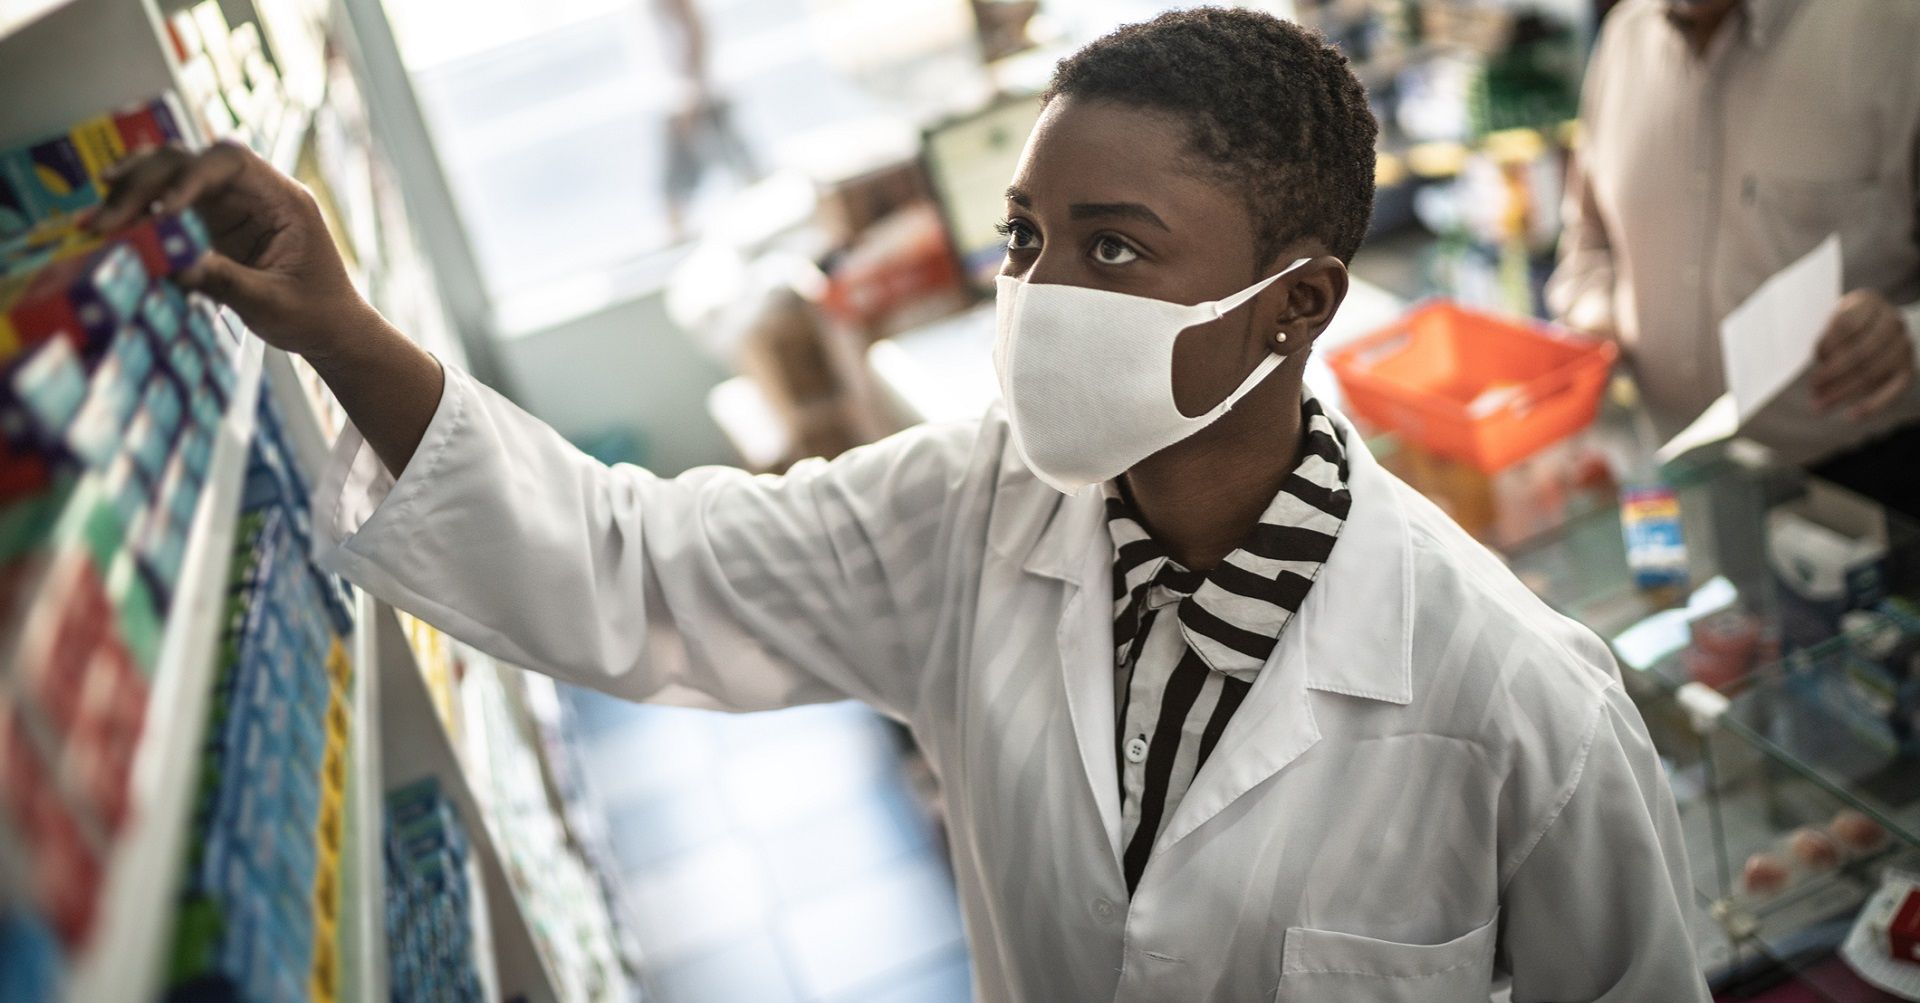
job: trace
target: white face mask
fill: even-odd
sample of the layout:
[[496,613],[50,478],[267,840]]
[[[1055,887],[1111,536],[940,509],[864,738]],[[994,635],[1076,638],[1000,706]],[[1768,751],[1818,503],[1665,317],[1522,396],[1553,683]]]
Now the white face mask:
[[1182,330],[1222,317],[1310,259],[1303,259],[1225,299],[1191,306],[1104,290],[1056,284],[1033,284],[1003,275],[997,279],[997,334],[994,361],[1016,448],[1039,479],[1065,493],[1114,478],[1145,458],[1195,433],[1219,418],[1279,366],[1283,356],[1270,352],[1232,393],[1205,414],[1189,418],[1180,412],[1173,397],[1173,349]]

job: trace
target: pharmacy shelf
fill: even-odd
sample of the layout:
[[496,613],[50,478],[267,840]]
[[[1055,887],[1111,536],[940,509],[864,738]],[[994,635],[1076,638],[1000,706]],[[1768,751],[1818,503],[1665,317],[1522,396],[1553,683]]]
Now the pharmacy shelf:
[[525,903],[509,877],[492,832],[454,746],[436,710],[404,630],[391,608],[376,602],[376,611],[369,621],[378,649],[381,733],[386,788],[392,789],[431,775],[460,814],[481,880],[474,890],[487,901],[488,922],[476,932],[491,936],[491,957],[481,956],[482,981],[497,988],[488,998],[509,999],[522,996],[531,1003],[548,1003],[559,1000],[558,981],[537,945]]
[[148,0],[68,0],[41,3],[32,15],[0,27],[0,101],[0,147],[65,131],[75,123],[127,104],[179,89],[179,75],[157,11]]
[[0,0],[0,38],[1,40],[74,0]]
[[185,559],[153,677],[153,689],[129,781],[134,814],[107,859],[98,927],[76,962],[68,1000],[152,1000],[160,994],[164,958],[174,929],[172,918],[203,747],[203,737],[213,683],[248,451],[253,434],[262,371],[263,343],[248,334],[238,349],[236,392],[217,431],[206,482],[189,535]]
[[[108,856],[94,937],[71,959],[63,997],[75,1001],[145,1001],[163,997],[214,681],[244,475],[260,393],[269,391],[281,404],[289,447],[311,483],[323,468],[330,446],[300,375],[286,355],[248,334],[237,349],[238,390],[216,434],[206,488],[190,530],[177,600],[165,627],[147,720],[129,780],[135,813]],[[422,776],[434,775],[465,821],[473,851],[476,952],[490,999],[557,1000],[560,983],[533,932],[530,912],[512,880],[464,767],[435,711],[418,665],[392,610],[356,590],[347,822],[343,867],[340,1000],[382,1003],[389,998],[383,849],[385,792]],[[192,6],[192,0],[0,0],[0,94],[31,99],[0,101],[0,146],[56,134],[94,115],[163,93],[182,94],[182,73],[167,37],[164,15]],[[322,61],[300,25],[267,25],[255,0],[218,0],[230,25],[259,24],[289,97],[265,127],[263,157],[285,173],[296,169],[327,95]],[[332,38],[359,59],[360,91],[375,103],[394,101],[376,85],[403,79],[390,36],[371,49],[358,32],[386,28],[378,3],[345,0],[331,26]],[[428,259],[415,253],[395,296],[445,319],[448,312]],[[421,218],[410,204],[404,219],[382,209],[380,228],[397,227],[411,249],[421,246]],[[190,119],[181,123],[191,145],[207,142]],[[376,150],[401,140],[375,132]]]

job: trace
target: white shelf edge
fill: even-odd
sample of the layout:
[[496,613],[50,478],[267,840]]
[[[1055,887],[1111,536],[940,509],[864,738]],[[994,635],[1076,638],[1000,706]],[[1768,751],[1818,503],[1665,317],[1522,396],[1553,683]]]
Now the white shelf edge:
[[0,0],[0,42],[8,37],[54,11],[75,1],[65,0]]
[[357,588],[353,589],[355,625],[352,646],[354,694],[349,788],[354,810],[352,819],[357,857],[352,863],[357,901],[348,902],[342,916],[352,942],[342,959],[348,969],[342,984],[354,988],[342,997],[366,1003],[385,1003],[388,999],[385,912],[383,777],[377,695],[378,647],[374,626],[379,609],[372,597]]
[[263,342],[247,334],[238,350],[236,391],[216,435],[207,478],[188,537],[186,553],[153,678],[154,684],[129,783],[134,813],[108,858],[99,907],[99,920],[88,948],[76,960],[66,998],[77,1001],[153,999],[159,995],[164,957],[175,929],[173,899],[180,878],[187,826],[195,803],[205,726],[215,669],[248,451],[253,435],[262,370]]

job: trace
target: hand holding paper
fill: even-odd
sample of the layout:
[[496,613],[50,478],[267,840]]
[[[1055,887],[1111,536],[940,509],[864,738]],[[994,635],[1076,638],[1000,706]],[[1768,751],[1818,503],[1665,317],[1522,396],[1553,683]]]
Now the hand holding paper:
[[1880,412],[1897,400],[1915,381],[1915,349],[1900,311],[1880,291],[1864,289],[1850,292],[1841,299],[1817,345],[1811,386],[1816,407],[1825,412],[1845,405],[1850,420],[1859,421]]
[[1664,463],[1696,447],[1730,436],[1813,362],[1820,338],[1841,299],[1842,267],[1840,239],[1832,234],[1807,255],[1768,279],[1754,294],[1728,314],[1720,326],[1720,338],[1728,393],[1658,451],[1656,457]]

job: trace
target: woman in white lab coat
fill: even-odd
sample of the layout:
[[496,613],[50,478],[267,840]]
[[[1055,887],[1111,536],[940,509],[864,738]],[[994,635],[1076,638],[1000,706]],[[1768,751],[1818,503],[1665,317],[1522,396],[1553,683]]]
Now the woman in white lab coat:
[[316,496],[322,560],[371,592],[502,658],[631,699],[748,710],[855,697],[908,724],[936,768],[951,810],[951,842],[979,997],[988,1000],[1482,1000],[1509,979],[1514,1000],[1704,1000],[1684,916],[1690,889],[1674,805],[1655,754],[1603,643],[1539,603],[1498,561],[1376,463],[1336,416],[1344,523],[1185,792],[1167,804],[1138,873],[1122,870],[1122,831],[1136,827],[1116,743],[1115,554],[1108,504],[1133,511],[1172,564],[1212,575],[1309,463],[1301,380],[1307,350],[1337,309],[1371,207],[1374,123],[1344,60],[1309,34],[1259,13],[1201,10],[1122,30],[1063,63],[1010,191],[997,361],[1006,400],[979,422],[922,428],[776,478],[713,467],[668,480],[633,467],[604,467],[462,372],[440,367],[354,295],[312,203],[298,187],[237,147],[145,158],[124,171],[99,226],[113,227],[149,204],[201,206],[220,241],[187,280],[233,306],[262,337],[309,358],[353,417]]

